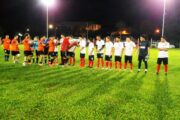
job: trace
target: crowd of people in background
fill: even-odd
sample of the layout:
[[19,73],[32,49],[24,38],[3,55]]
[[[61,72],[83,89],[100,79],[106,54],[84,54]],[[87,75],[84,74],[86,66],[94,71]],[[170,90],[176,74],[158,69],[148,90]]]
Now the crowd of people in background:
[[[41,66],[48,64],[51,67],[56,65],[67,66],[67,65],[74,66],[76,63],[76,48],[79,47],[80,51],[80,66],[81,68],[85,67],[85,59],[88,54],[88,65],[89,69],[94,67],[95,53],[97,53],[96,58],[97,56],[97,63],[96,67],[104,69],[112,69],[114,63],[115,69],[120,69],[126,70],[129,64],[130,68],[130,72],[133,72],[133,55],[134,48],[138,55],[138,72],[142,71],[141,70],[141,63],[144,62],[145,68],[144,72],[147,73],[148,71],[148,61],[150,54],[150,42],[146,39],[146,35],[141,35],[140,40],[136,45],[130,36],[126,37],[126,41],[122,41],[120,37],[117,37],[112,40],[111,37],[108,36],[103,39],[99,35],[94,39],[87,39],[81,35],[78,39],[73,39],[73,36],[68,36],[62,35],[60,40],[56,39],[54,36],[47,38],[44,36],[40,38],[36,37],[32,40],[29,34],[25,34],[23,41],[19,43],[18,38],[18,35],[15,35],[13,39],[10,39],[9,35],[6,35],[1,41],[4,51],[4,61],[8,62],[11,54],[14,64],[19,63],[20,51],[19,44],[24,44],[23,45],[24,55],[24,59],[23,66],[25,66],[33,64],[37,64]],[[160,70],[161,63],[163,62],[164,66],[165,75],[167,75],[168,69],[168,54],[169,44],[163,36],[158,44],[158,49],[159,51],[157,61],[157,75],[159,74]],[[58,63],[58,55],[59,51],[61,56],[61,61],[62,62]],[[124,55],[124,63],[122,63],[122,58]],[[86,52],[86,48],[88,48],[88,52]],[[60,52],[58,47],[60,46]],[[112,61],[114,56],[114,62]]]

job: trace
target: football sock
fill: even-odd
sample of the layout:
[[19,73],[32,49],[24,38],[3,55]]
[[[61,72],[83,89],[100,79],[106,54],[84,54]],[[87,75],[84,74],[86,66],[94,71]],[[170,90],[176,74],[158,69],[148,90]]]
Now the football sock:
[[160,66],[162,65],[158,64],[157,67],[157,73],[161,72],[160,71]]
[[112,68],[112,61],[110,61],[110,68]]
[[119,62],[115,62],[115,67],[117,70],[118,63]]
[[130,64],[130,68],[132,71],[133,67],[133,64],[131,62]]
[[120,61],[119,66],[120,64],[120,69],[122,69],[122,63]]
[[168,71],[168,65],[164,65],[164,70],[166,74]]
[[124,69],[128,68],[127,67],[127,63],[124,64]]
[[108,60],[107,62],[106,60],[106,68],[108,68],[109,64]]
[[99,69],[100,65],[100,59],[98,59],[97,66]]
[[104,67],[104,60],[102,58],[101,61],[102,67]]

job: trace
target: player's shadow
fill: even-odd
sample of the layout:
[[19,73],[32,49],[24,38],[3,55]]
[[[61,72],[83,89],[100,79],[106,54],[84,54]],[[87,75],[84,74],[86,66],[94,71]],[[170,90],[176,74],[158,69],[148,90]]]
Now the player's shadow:
[[95,88],[92,90],[91,90],[90,94],[89,94],[83,98],[79,100],[74,104],[77,105],[83,105],[90,102],[90,101],[92,102],[94,102],[90,100],[94,100],[95,97],[100,96],[106,94],[110,93],[108,92],[110,91],[115,88],[113,87],[118,84],[117,83],[120,81],[118,80],[123,80],[124,76],[128,75],[126,74],[128,73],[122,73],[116,72],[118,73],[112,74],[109,76],[101,80],[104,81],[100,84],[95,86],[97,87]]
[[158,116],[158,120],[163,120],[166,116],[169,108],[170,109],[172,106],[172,100],[170,96],[169,86],[168,84],[168,80],[167,76],[164,80],[160,80],[160,79],[158,76],[155,81],[155,88],[153,96],[153,103],[155,104],[157,111],[156,111]]

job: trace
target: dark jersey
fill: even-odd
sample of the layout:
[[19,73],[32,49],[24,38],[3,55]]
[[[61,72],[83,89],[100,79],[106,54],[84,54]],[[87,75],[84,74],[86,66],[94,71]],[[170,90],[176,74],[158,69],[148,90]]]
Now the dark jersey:
[[143,41],[139,43],[139,56],[144,56],[148,55],[148,47],[150,47],[150,43],[147,41]]

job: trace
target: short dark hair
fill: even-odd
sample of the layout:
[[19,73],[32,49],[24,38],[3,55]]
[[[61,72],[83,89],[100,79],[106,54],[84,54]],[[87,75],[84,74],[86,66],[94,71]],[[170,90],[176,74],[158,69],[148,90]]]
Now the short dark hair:
[[141,34],[143,35],[139,36],[145,39],[147,39],[147,35],[145,34]]

